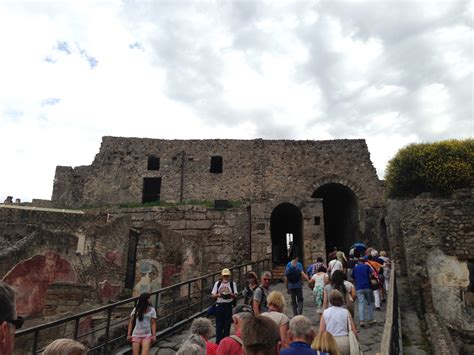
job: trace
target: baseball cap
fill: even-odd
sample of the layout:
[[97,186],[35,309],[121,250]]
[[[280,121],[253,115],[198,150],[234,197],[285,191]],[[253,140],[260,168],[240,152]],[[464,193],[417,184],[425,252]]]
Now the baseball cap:
[[230,270],[228,268],[224,268],[221,273],[222,276],[226,276],[224,275],[230,276],[231,274]]

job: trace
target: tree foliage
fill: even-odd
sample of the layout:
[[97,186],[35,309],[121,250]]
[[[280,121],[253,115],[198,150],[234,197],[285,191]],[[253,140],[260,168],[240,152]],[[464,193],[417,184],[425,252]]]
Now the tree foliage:
[[386,184],[388,197],[394,198],[403,197],[412,197],[424,192],[431,192],[445,195],[450,194],[453,190],[463,188],[474,188],[474,138],[464,140],[449,140],[432,143],[411,144],[399,150],[395,157],[389,161],[386,171]]

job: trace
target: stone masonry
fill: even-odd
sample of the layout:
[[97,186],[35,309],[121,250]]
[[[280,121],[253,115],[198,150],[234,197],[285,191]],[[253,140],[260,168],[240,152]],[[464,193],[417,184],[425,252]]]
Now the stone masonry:
[[387,218],[389,223],[391,248],[395,259],[402,263],[403,269],[410,281],[412,295],[405,295],[415,300],[418,312],[426,321],[435,352],[444,353],[471,353],[474,342],[474,308],[473,297],[474,287],[473,283],[474,243],[474,190],[460,190],[455,192],[451,198],[434,197],[429,194],[423,194],[413,199],[401,200],[389,200]]
[[[353,214],[357,220],[346,235],[343,248],[348,250],[348,244],[358,240],[378,245],[378,228],[384,204],[382,183],[377,178],[365,140],[300,141],[270,140],[166,140],[137,138],[103,137],[101,148],[90,166],[71,167],[57,166],[53,191],[52,204],[59,207],[104,206],[131,203],[141,203],[147,199],[147,180],[153,179],[154,201],[160,200],[168,202],[230,200],[253,204],[253,212],[258,204],[266,204],[264,215],[259,215],[258,226],[265,224],[263,239],[253,238],[251,244],[257,243],[256,253],[252,255],[253,260],[267,254],[269,232],[266,228],[276,201],[296,203],[299,209],[311,210],[316,200],[314,195],[319,190],[328,186],[347,190],[354,202]],[[314,255],[309,251],[321,246],[309,241],[318,233],[315,228],[306,235],[302,246],[305,250],[304,259],[309,261]],[[321,211],[316,214],[305,215],[305,234],[311,218],[326,218]],[[252,211],[252,233],[258,229],[253,222],[255,215]],[[219,163],[215,171],[214,157]],[[321,256],[325,254],[325,248],[319,250]],[[263,233],[259,228],[258,235]]]

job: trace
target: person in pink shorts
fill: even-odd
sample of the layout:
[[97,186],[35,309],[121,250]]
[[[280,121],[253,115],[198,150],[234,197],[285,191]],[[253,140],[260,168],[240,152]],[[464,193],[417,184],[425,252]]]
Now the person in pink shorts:
[[149,293],[144,293],[139,296],[137,305],[132,311],[128,327],[127,340],[132,343],[133,355],[139,355],[141,350],[141,355],[148,355],[152,343],[156,341],[156,319],[157,317],[155,309],[152,307]]

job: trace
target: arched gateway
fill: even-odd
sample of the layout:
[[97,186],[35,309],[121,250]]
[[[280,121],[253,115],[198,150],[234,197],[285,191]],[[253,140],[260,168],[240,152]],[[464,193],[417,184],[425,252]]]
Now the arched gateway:
[[274,208],[271,215],[270,222],[270,226],[272,246],[272,260],[275,265],[282,265],[287,263],[293,256],[298,256],[300,260],[303,260],[303,233],[302,214],[299,208],[290,203],[283,203]]
[[321,198],[323,201],[325,242],[327,254],[336,248],[343,251],[347,254],[352,244],[358,240],[360,235],[359,228],[359,218],[357,197],[351,189],[344,185],[337,183],[327,183],[316,189],[312,196],[314,198]]

